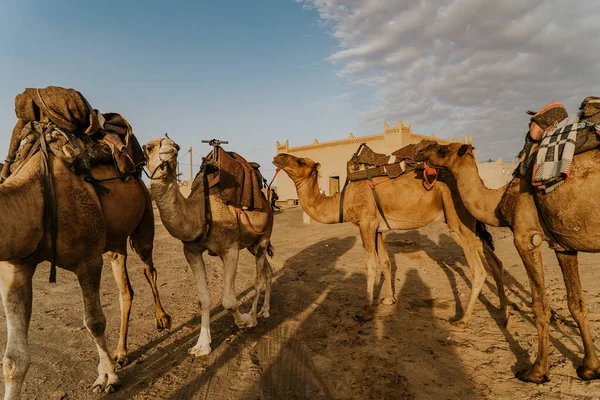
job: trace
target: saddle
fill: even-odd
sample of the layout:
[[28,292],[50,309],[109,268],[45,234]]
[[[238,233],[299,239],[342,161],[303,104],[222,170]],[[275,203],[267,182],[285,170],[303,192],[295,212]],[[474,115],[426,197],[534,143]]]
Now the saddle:
[[410,144],[388,155],[377,153],[368,147],[366,143],[362,143],[347,164],[347,178],[341,193],[339,215],[339,223],[344,222],[344,215],[343,206],[346,187],[349,181],[353,181],[368,180],[377,209],[389,230],[391,229],[382,208],[375,188],[377,184],[385,182],[385,180],[375,183],[372,179],[376,177],[386,176],[389,179],[394,179],[404,174],[418,169],[423,170],[423,185],[426,190],[431,190],[437,181],[438,173],[436,169],[427,167],[424,163],[415,161],[417,147],[422,144],[423,140],[420,144]]
[[[558,133],[559,124],[568,118],[567,112],[561,103],[553,101],[537,112],[527,110],[527,114],[532,115],[528,131],[523,149],[519,152],[518,157],[520,164],[515,170],[513,175],[517,177],[521,176],[530,175],[535,166],[536,154],[539,149],[543,139]],[[573,154],[574,155],[593,150],[600,147],[600,97],[590,96],[584,99],[580,106],[576,126],[572,126],[571,129],[573,131],[572,138],[575,142]]]
[[226,204],[242,209],[263,211],[266,203],[266,199],[262,191],[263,185],[263,177],[259,170],[260,164],[246,161],[243,157],[236,153],[225,151],[221,146],[216,146],[207,156],[203,158],[203,163],[192,184],[190,197],[203,190],[203,180],[204,174],[207,174],[208,188],[218,186],[220,198]]
[[415,161],[415,151],[418,145],[410,144],[394,152],[390,155],[381,154],[375,152],[363,142],[347,164],[347,175],[349,181],[358,181],[381,176],[387,176],[391,179],[396,178],[408,172],[418,169],[423,169],[423,163],[419,163]]
[[91,107],[83,95],[72,89],[51,86],[43,89],[28,89],[15,97],[15,109],[17,121],[12,134],[7,160],[2,169],[2,178],[6,178],[17,171],[21,165],[39,149],[39,143],[42,134],[52,153],[59,158],[77,174],[85,173],[91,176],[90,167],[99,164],[110,164],[116,167],[121,177],[133,175],[139,177],[145,160],[141,147],[133,134],[132,129],[127,120],[117,113],[101,113]]

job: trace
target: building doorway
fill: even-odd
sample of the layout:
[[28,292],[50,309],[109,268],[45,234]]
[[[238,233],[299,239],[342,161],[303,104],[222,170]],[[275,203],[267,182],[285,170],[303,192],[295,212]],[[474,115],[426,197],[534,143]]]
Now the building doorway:
[[339,184],[339,176],[335,176],[333,177],[329,177],[329,196],[333,196],[334,195],[340,191]]

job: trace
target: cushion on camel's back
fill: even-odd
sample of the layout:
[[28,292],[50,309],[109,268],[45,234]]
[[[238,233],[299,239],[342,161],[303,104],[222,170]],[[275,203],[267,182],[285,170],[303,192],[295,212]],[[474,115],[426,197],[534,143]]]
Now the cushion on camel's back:
[[30,88],[15,97],[15,109],[17,121],[12,133],[7,160],[9,160],[2,173],[5,178],[17,170],[20,164],[26,160],[31,150],[35,151],[36,144],[41,135],[47,140],[50,150],[77,173],[81,173],[80,169],[96,164],[106,164],[115,165],[123,177],[135,171],[138,177],[145,159],[141,147],[132,132],[131,126],[120,114],[114,113],[103,114],[92,108],[86,99],[78,91],[55,86],[51,86],[42,89]]
[[549,103],[536,113],[528,111],[528,114],[533,115],[530,121],[529,128],[529,134],[532,139],[536,141],[541,139],[545,131],[553,125],[563,120],[569,116],[563,104],[557,101],[553,101]]
[[198,173],[193,181],[191,190],[190,197],[197,193],[203,192],[203,174],[208,173],[207,179],[211,186],[218,186],[221,199],[225,204],[244,209],[263,211],[266,203],[266,199],[262,191],[263,185],[262,175],[259,170],[260,165],[256,163],[247,161],[241,156],[234,152],[229,152],[217,145],[216,152],[212,151],[204,158],[203,167]]
[[367,169],[371,177],[387,176],[393,179],[407,172],[415,169],[417,164],[414,160],[416,145],[411,144],[400,149],[394,152],[390,155],[381,154],[375,152],[363,142],[347,164],[347,175],[349,181],[355,181],[368,179]]

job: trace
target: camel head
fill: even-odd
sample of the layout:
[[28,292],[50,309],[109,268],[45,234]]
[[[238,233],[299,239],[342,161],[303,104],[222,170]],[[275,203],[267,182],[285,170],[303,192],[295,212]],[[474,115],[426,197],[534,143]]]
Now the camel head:
[[319,163],[314,161],[309,158],[300,158],[284,153],[282,153],[273,158],[273,164],[286,172],[291,179],[295,181],[305,179],[317,172],[320,167]]
[[447,145],[442,145],[434,141],[428,141],[423,141],[417,145],[416,152],[416,161],[426,162],[430,166],[436,168],[444,168],[452,171],[456,168],[460,168],[466,161],[474,158],[473,152],[474,148],[469,144],[452,143]]
[[165,137],[166,138],[157,138],[153,139],[143,146],[143,151],[146,158],[146,164],[152,179],[164,179],[169,178],[175,175],[177,168],[177,155],[178,157],[179,146],[169,138]]

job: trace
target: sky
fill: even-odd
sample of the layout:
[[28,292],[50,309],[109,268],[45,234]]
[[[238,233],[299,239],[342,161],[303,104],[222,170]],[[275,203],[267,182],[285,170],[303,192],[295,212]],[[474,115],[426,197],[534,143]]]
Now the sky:
[[22,1],[4,0],[0,5],[0,118],[0,153],[6,154],[10,133],[15,122],[14,97],[28,87],[63,86],[77,89],[101,112],[119,112],[128,119],[142,144],[166,133],[184,149],[193,148],[194,165],[210,150],[200,140],[215,138],[229,141],[227,148],[261,164],[266,177],[275,171],[270,162],[275,153],[275,142],[289,140],[291,146],[348,137],[382,132],[384,120],[394,126],[398,121],[411,122],[414,132],[445,137],[472,136],[479,160],[501,157],[509,161],[522,148],[528,120],[525,110],[539,108],[554,99],[563,102],[572,113],[587,95],[600,95],[600,39],[600,1],[519,0],[494,1],[482,0],[414,1],[363,0],[294,0],[146,1],[142,3],[127,0],[96,2],[84,0]]

